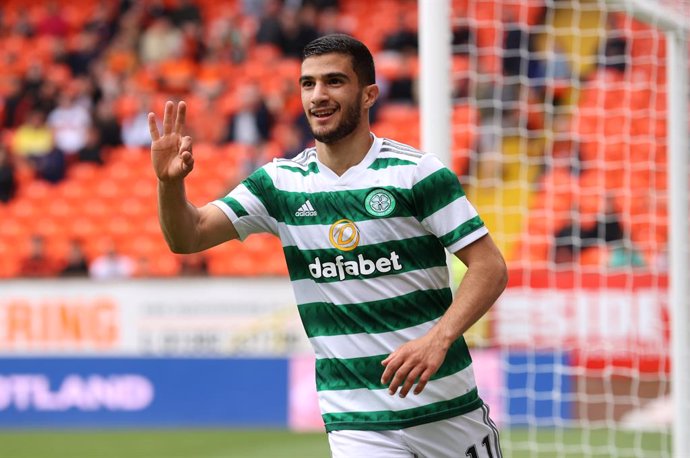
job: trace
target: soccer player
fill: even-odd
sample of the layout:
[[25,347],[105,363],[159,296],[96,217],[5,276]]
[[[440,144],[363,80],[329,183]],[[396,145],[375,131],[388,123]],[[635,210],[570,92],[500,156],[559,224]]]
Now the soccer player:
[[[271,232],[281,239],[300,315],[316,356],[316,381],[320,406],[333,457],[501,457],[498,435],[475,385],[471,359],[462,334],[486,312],[507,285],[506,264],[477,213],[466,198],[456,176],[435,157],[390,139],[377,137],[371,132],[367,114],[379,95],[372,56],[364,44],[346,35],[327,35],[305,46],[299,80],[303,106],[316,143],[292,159],[276,159],[254,172],[225,197],[198,209],[186,200],[184,180],[194,166],[191,137],[183,136],[186,104],[166,102],[161,136],[153,113],[149,114],[152,160],[158,179],[159,221],[170,248],[177,253],[191,253],[258,232]],[[469,268],[454,297],[450,288],[445,249],[456,255]]]

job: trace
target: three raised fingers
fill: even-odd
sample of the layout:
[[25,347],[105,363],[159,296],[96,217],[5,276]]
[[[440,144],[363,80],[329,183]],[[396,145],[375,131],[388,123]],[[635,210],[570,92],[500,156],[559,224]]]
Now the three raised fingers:
[[[186,103],[182,101],[178,103],[178,107],[174,122],[173,121],[174,105],[172,101],[167,101],[164,108],[163,125],[163,135],[167,135],[174,132],[181,135],[183,130],[186,119]],[[157,125],[156,118],[154,113],[148,113],[148,121],[150,134],[152,141],[158,140],[161,136]]]

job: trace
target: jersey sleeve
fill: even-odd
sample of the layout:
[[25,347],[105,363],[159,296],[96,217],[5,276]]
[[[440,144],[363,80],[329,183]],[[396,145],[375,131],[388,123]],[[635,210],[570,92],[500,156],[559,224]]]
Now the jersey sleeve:
[[228,194],[224,197],[216,200],[211,203],[221,209],[230,220],[239,234],[241,241],[253,233],[271,233],[278,236],[278,227],[277,222],[270,210],[271,195],[274,189],[273,180],[275,169],[274,164],[270,163],[256,171],[244,180]]
[[435,156],[427,153],[418,164],[412,190],[413,197],[417,213],[417,217],[425,228],[436,236],[449,252],[454,253],[489,233],[476,210],[468,200],[456,175],[450,170]]

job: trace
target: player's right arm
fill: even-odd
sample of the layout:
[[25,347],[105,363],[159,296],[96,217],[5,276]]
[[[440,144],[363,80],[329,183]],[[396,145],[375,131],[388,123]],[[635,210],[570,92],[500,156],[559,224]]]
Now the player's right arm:
[[163,121],[163,136],[159,133],[154,113],[149,113],[148,118],[150,132],[152,140],[151,149],[152,162],[158,181],[158,208],[159,220],[166,242],[174,253],[191,253],[201,251],[232,239],[238,238],[238,234],[232,223],[219,208],[211,204],[198,208],[187,200],[184,181],[185,177],[192,171],[194,164],[191,137],[182,136],[186,113],[186,104],[180,101],[173,121],[174,104],[168,100],[165,106]]

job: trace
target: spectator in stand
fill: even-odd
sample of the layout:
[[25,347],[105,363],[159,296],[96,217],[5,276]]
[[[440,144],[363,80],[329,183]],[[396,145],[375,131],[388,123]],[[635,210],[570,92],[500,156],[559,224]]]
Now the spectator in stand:
[[139,4],[133,5],[137,8],[130,8],[131,11],[136,9],[137,14],[140,20],[140,24],[145,28],[149,27],[153,22],[162,17],[167,17],[168,13],[168,8],[166,7],[165,0],[149,0],[145,2],[139,2]]
[[45,66],[39,59],[32,59],[29,63],[24,74],[22,90],[26,96],[30,97],[30,100],[34,100],[40,92],[41,88],[46,82],[48,79],[45,73]]
[[505,24],[505,30],[504,47],[502,65],[503,75],[507,77],[518,77],[521,75],[527,75],[528,65],[530,33],[518,22],[511,18],[507,18]]
[[0,143],[0,203],[8,203],[14,197],[17,187],[17,182],[15,174],[15,168],[11,154],[7,147],[2,143]]
[[251,34],[246,32],[246,27],[242,26],[243,17],[238,14],[231,14],[227,13],[218,17],[212,19],[206,30],[204,63],[232,62],[237,63],[243,62],[246,58],[248,43],[255,38]]
[[[381,92],[380,99],[382,104],[391,102],[395,103],[410,104],[414,104],[417,99],[417,81],[413,73],[414,69],[414,65],[411,61],[415,55],[408,53],[402,53],[395,51],[384,51],[379,55],[379,59],[384,59],[395,66],[398,70],[394,74],[388,75],[381,74],[377,76],[377,82],[381,87]],[[378,113],[378,109],[374,109],[371,114],[373,123]]]
[[63,154],[55,145],[52,130],[44,123],[44,115],[39,111],[32,111],[29,115],[27,121],[18,128],[12,138],[12,150],[16,157],[33,169],[38,177],[53,183],[61,181],[64,177],[66,165]]
[[60,276],[65,277],[87,277],[89,272],[87,259],[79,240],[73,239],[70,243],[65,264],[60,272]]
[[64,19],[60,5],[57,1],[50,1],[46,7],[46,14],[39,22],[36,30],[38,35],[50,35],[50,36],[66,38],[69,32],[69,23]]
[[[273,118],[263,98],[258,85],[253,84],[244,86],[239,89],[239,97],[240,107],[231,117],[227,129],[225,141],[235,142],[250,145],[256,145],[269,139],[273,123]],[[148,122],[146,119],[146,131],[148,136]]]
[[297,10],[293,8],[284,8],[281,17],[281,36],[280,49],[286,57],[300,58],[303,47],[310,42],[318,37],[318,33],[315,26],[316,21],[315,10],[310,7],[302,7]]
[[193,23],[198,25],[202,25],[202,19],[201,12],[197,5],[192,0],[175,0],[168,12],[168,14],[173,24],[177,27],[182,27],[186,23]]
[[60,90],[56,83],[47,79],[41,84],[36,93],[31,96],[30,102],[32,109],[38,110],[44,113],[51,113],[57,106]]
[[199,107],[198,116],[189,123],[189,132],[200,143],[207,143],[216,145],[223,144],[226,126],[218,121],[217,97],[211,95],[202,91],[196,90],[196,96],[199,101]]
[[100,137],[100,133],[97,127],[92,126],[89,130],[86,145],[78,151],[77,155],[79,162],[88,162],[100,165],[104,163],[102,152],[102,146]]
[[609,251],[609,258],[605,260],[610,267],[621,267],[628,266],[639,267],[644,265],[644,260],[638,251],[633,246],[620,221],[620,217],[615,209],[614,201],[611,196],[606,196],[606,202],[604,210],[590,221],[576,221],[559,231],[555,236],[556,245],[554,261],[560,264],[578,262],[586,251],[605,245]]
[[626,57],[628,45],[626,39],[622,36],[616,33],[612,33],[606,40],[602,57],[601,55],[599,65],[604,68],[612,69],[621,73],[625,73],[627,65]]
[[143,147],[148,147],[151,143],[148,125],[148,114],[151,110],[151,102],[149,97],[143,93],[138,97],[139,105],[137,110],[133,115],[129,116],[123,120],[122,129],[122,141],[125,146],[134,148]]
[[317,31],[319,36],[321,36],[338,33],[351,34],[354,27],[351,21],[345,21],[337,8],[329,7],[320,11],[318,16]]
[[33,235],[30,239],[29,252],[27,256],[21,260],[19,272],[19,276],[36,278],[47,277],[52,277],[57,275],[59,271],[59,266],[45,254],[45,241],[42,235]]
[[397,17],[397,22],[396,29],[384,37],[383,42],[383,49],[389,51],[394,51],[409,54],[416,54],[418,49],[418,37],[417,32],[408,19],[405,12],[400,12]]
[[208,276],[208,264],[205,255],[201,253],[194,253],[180,256],[180,265],[179,276]]
[[29,112],[33,110],[38,110],[44,113],[48,113],[53,110],[56,105],[57,95],[57,89],[55,85],[52,81],[44,79],[43,67],[40,63],[31,62],[23,78],[17,77],[9,79],[9,90],[4,102],[4,111],[5,115],[4,126],[10,128],[15,128],[26,122]]
[[280,0],[265,0],[263,12],[261,17],[255,39],[257,44],[270,44],[280,48],[281,46],[283,37],[282,32],[281,18],[282,10],[282,4]]
[[133,277],[137,270],[137,263],[130,257],[119,253],[113,241],[107,241],[104,247],[103,254],[95,259],[89,266],[89,276],[94,279],[101,280],[123,279]]
[[193,22],[184,22],[181,28],[183,41],[181,52],[181,57],[197,63],[201,62],[207,51],[206,48],[203,37],[203,29],[201,25]]
[[[94,8],[90,17],[84,25],[84,31],[95,34],[97,45],[97,49],[101,52],[106,48],[113,37],[118,26],[118,8],[106,2],[96,2]],[[119,8],[125,7],[121,4]]]
[[29,13],[29,8],[18,8],[17,11],[18,15],[14,22],[14,24],[11,31],[12,35],[28,38],[35,36],[36,30]]
[[98,131],[98,136],[102,147],[114,147],[122,145],[122,129],[119,121],[115,115],[114,107],[112,101],[105,99],[101,99],[97,105],[94,120],[94,126]]
[[73,157],[82,148],[86,145],[89,129],[92,123],[89,111],[80,103],[78,103],[74,93],[66,92],[60,95],[58,105],[48,116],[47,123],[53,132],[56,147],[68,158]]
[[8,90],[3,102],[3,110],[4,114],[2,127],[11,129],[16,127],[24,121],[25,114],[28,107],[29,106],[23,86],[23,81],[18,77],[13,77],[8,82]]
[[100,54],[98,36],[95,32],[83,31],[78,34],[72,49],[67,52],[66,57],[66,63],[74,76],[81,76],[87,74],[91,64]]
[[50,151],[54,149],[54,142],[53,135],[50,129],[44,122],[44,115],[41,111],[33,110],[28,115],[26,121],[17,128],[12,138],[12,148],[15,155],[20,158],[30,160],[34,157],[39,157],[47,155]]
[[331,9],[340,10],[340,0],[302,0],[301,4],[307,6],[307,5],[311,6],[315,8],[320,12],[327,9]]
[[140,59],[143,64],[148,64],[162,62],[180,56],[183,48],[183,36],[181,31],[173,26],[168,17],[157,17],[141,36],[140,49]]
[[136,264],[134,272],[130,277],[143,278],[148,278],[154,276],[151,267],[151,260],[146,256],[139,256],[136,261]]

